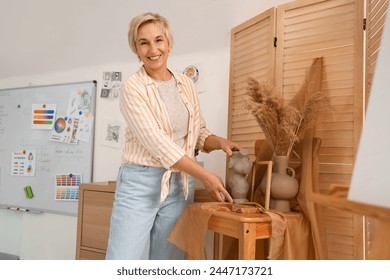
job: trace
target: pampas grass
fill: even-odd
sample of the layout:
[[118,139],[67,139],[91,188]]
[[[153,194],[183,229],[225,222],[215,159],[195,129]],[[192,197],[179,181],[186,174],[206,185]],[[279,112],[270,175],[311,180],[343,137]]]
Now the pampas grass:
[[[276,155],[281,156],[289,156],[292,151],[294,144],[302,139],[307,129],[314,126],[320,114],[331,109],[328,100],[320,91],[312,91],[320,88],[321,78],[320,70],[322,70],[322,57],[321,61],[315,60],[313,64],[310,68],[303,85],[290,103],[286,104],[282,96],[275,91],[271,86],[266,83],[260,83],[252,78],[248,78],[248,83],[247,94],[249,99],[245,106],[255,118],[264,133],[267,140]],[[317,80],[318,83],[313,86],[313,79]],[[319,63],[321,67],[316,69]]]

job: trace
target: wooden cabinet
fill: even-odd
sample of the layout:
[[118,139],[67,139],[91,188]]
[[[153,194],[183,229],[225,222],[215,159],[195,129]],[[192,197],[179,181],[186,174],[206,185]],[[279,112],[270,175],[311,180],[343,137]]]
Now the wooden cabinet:
[[90,183],[80,184],[79,189],[78,223],[77,230],[76,259],[80,260],[94,260],[105,259],[107,245],[109,233],[110,221],[115,190],[116,182],[110,181],[111,182],[99,183]]
[[[110,182],[92,183],[88,183],[80,184],[79,189],[78,222],[77,231],[76,254],[76,260],[101,260],[105,259],[108,239],[109,235],[110,221],[116,185],[116,181],[108,181]],[[199,202],[212,201],[208,192],[204,190],[195,190],[195,201]]]

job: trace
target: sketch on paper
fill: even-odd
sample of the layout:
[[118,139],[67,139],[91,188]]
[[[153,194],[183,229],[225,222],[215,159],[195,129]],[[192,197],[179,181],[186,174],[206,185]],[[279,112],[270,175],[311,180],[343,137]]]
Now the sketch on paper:
[[91,112],[92,96],[90,92],[88,90],[84,89],[78,89],[76,93],[76,91],[71,92],[68,104],[67,112],[67,116],[78,115],[82,114],[83,113]]
[[120,87],[122,79],[122,73],[120,72],[103,72],[103,85],[101,91],[101,98],[112,98],[110,99],[117,98],[119,95]]
[[106,119],[102,121],[101,134],[100,144],[104,145],[119,149],[121,146],[123,141],[124,135],[124,123],[120,121],[112,119]]
[[92,134],[93,125],[93,121],[94,119],[92,115],[93,114],[86,113],[82,113],[84,114],[80,114],[79,119],[78,127],[77,132],[75,138],[78,140],[85,142],[89,142]]

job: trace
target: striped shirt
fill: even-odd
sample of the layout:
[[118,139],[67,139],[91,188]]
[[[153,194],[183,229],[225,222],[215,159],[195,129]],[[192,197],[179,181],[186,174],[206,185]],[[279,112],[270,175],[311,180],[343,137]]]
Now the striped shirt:
[[[167,169],[163,176],[161,184],[161,200],[163,201],[169,193],[169,179],[172,172],[178,171],[171,167],[185,155],[194,159],[194,150],[197,148],[203,151],[204,143],[207,137],[211,134],[207,129],[200,110],[198,97],[192,80],[183,74],[171,72],[174,76],[181,97],[189,113],[188,133],[185,142],[184,149],[173,142],[173,131],[170,123],[168,114],[164,103],[159,95],[155,81],[147,75],[145,70],[142,66],[138,72],[123,82],[121,87],[120,102],[120,109],[127,124],[125,138],[125,142],[122,157],[123,163],[160,167]],[[186,199],[188,195],[188,175],[182,171],[182,176],[184,192]]]

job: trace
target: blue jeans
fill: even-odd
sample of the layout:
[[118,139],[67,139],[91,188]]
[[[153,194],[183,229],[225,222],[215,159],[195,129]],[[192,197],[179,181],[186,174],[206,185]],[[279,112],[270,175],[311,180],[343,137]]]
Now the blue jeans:
[[123,164],[120,169],[117,180],[117,186],[111,219],[110,230],[106,259],[141,259],[143,253],[149,242],[149,259],[155,259],[159,260],[168,259],[186,259],[186,254],[166,239],[177,220],[189,203],[192,203],[194,199],[194,180],[190,176],[189,193],[188,198],[186,201],[183,194],[181,175],[180,173],[172,173],[170,180],[170,189],[169,194],[163,202],[160,201],[161,181],[163,175],[166,169],[158,167],[153,167],[137,165]]

